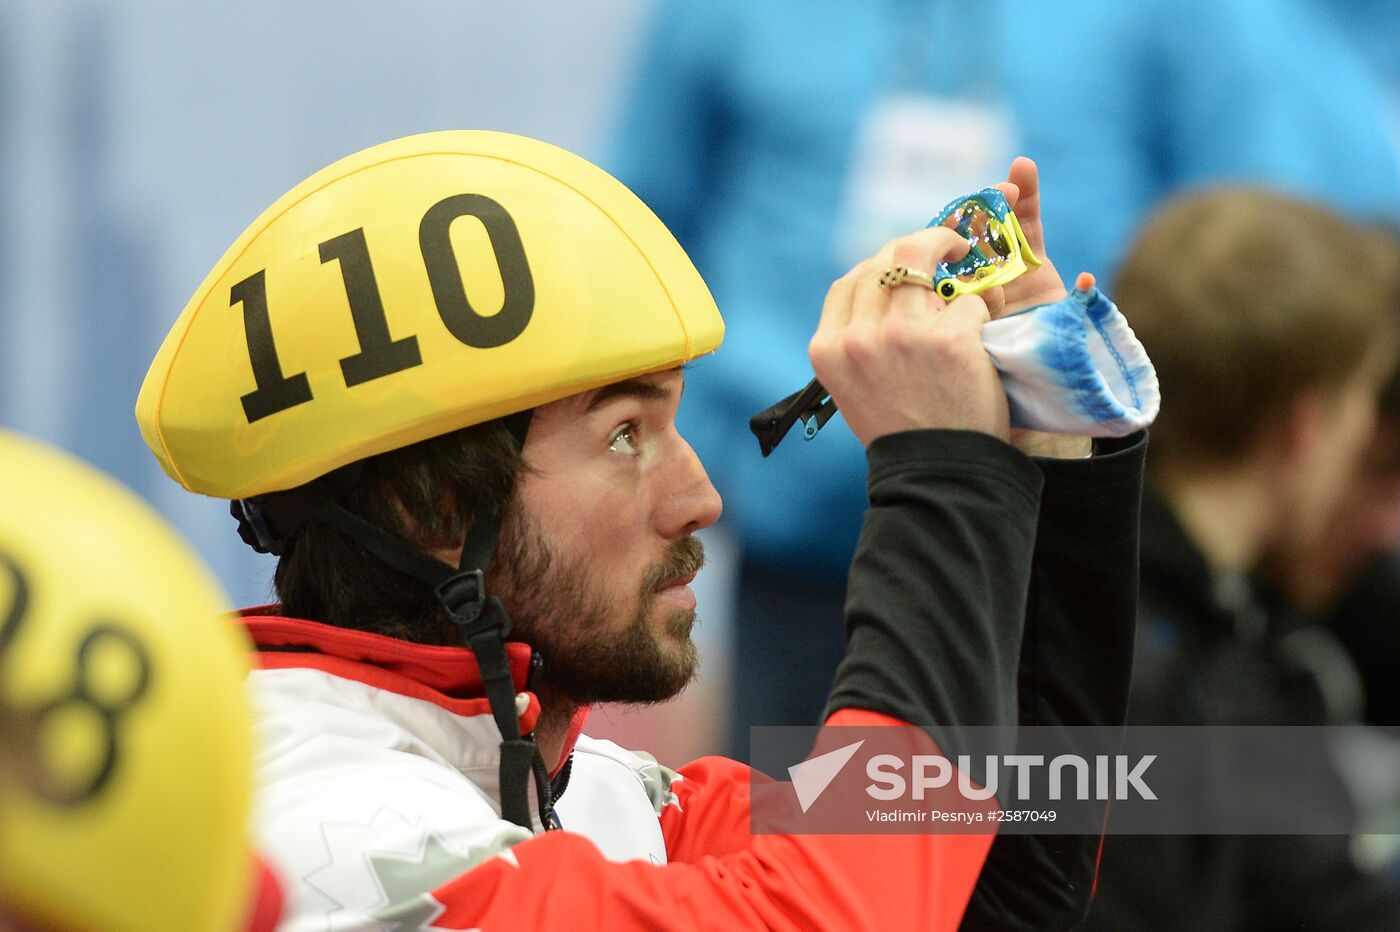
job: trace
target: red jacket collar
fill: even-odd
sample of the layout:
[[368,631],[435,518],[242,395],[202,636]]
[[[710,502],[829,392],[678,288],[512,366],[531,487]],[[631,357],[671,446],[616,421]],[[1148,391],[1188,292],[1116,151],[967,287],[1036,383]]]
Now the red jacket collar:
[[[281,606],[272,605],[243,609],[237,614],[258,649],[255,662],[264,669],[304,668],[317,670],[432,703],[460,716],[490,714],[475,654],[469,648],[419,644],[388,637],[275,614]],[[516,692],[524,692],[533,649],[523,642],[507,642],[507,656]],[[580,708],[569,725],[561,761],[568,760],[589,711],[587,706]],[[522,734],[534,730],[540,711],[538,698],[529,692],[529,707],[521,718]]]
[[[477,699],[486,696],[476,658],[470,648],[419,644],[390,637],[277,615],[278,606],[263,606],[239,611],[241,620],[260,652],[261,666],[294,667],[310,666],[319,657],[330,657],[372,667],[382,672],[405,678],[451,699]],[[531,649],[526,643],[512,642],[507,644],[507,655],[516,692],[524,691],[530,663]]]

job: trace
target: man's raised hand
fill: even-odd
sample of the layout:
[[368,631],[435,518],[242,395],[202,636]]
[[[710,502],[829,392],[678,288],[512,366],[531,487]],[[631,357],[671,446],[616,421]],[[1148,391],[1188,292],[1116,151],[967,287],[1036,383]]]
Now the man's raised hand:
[[[879,285],[880,274],[890,267],[903,266],[932,275],[938,263],[965,256],[969,245],[955,231],[935,226],[894,240],[833,284],[826,298],[820,324],[808,347],[814,371],[839,406],[852,431],[866,446],[882,435],[914,429],[943,428],[975,430],[1006,439],[1009,431],[1007,403],[1000,377],[982,345],[981,330],[989,319],[988,303],[981,296],[963,295],[947,304],[931,290],[908,283],[886,290]],[[995,306],[1002,296],[987,294]]]

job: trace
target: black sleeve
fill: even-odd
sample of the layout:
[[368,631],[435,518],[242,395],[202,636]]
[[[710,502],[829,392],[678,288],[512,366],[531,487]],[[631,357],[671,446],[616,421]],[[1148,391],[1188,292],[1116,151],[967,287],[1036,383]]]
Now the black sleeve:
[[[1098,442],[1094,457],[1083,460],[1034,459],[1045,480],[1030,576],[1025,630],[1020,650],[1018,710],[1021,725],[1119,725],[1125,721],[1132,662],[1138,591],[1139,521],[1146,442],[1145,432],[1122,440]],[[1089,909],[1101,836],[1001,835],[996,839],[962,924],[968,930],[1037,930],[1069,928],[1081,922]]]
[[845,707],[884,713],[914,724],[948,727],[1014,723],[1016,716],[1016,681],[1042,476],[1031,460],[1000,440],[975,432],[928,429],[879,437],[868,449],[870,503],[850,574],[846,607],[846,654],[836,673],[826,715]]

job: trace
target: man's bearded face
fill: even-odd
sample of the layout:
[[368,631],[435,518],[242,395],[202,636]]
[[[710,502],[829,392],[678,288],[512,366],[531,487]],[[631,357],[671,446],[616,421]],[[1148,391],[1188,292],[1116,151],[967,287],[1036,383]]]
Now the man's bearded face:
[[544,655],[543,679],[546,685],[579,705],[606,702],[655,703],[674,697],[694,678],[698,665],[697,650],[689,634],[697,616],[695,610],[672,606],[657,598],[655,589],[666,581],[694,575],[704,563],[703,544],[691,535],[672,543],[663,558],[618,598],[597,582],[607,571],[591,565],[588,554],[565,555],[548,544],[534,522],[514,507],[504,526],[494,565],[501,570],[492,590],[500,596],[512,619],[512,639],[529,643]]
[[697,651],[690,637],[697,603],[689,585],[703,562],[703,549],[694,534],[719,518],[721,502],[693,451],[675,429],[675,416],[683,386],[681,371],[673,370],[638,377],[538,407],[523,448],[526,465],[505,520],[490,585],[513,618],[514,638],[533,644],[544,655],[543,686],[575,702],[659,702],[678,693],[696,673]]

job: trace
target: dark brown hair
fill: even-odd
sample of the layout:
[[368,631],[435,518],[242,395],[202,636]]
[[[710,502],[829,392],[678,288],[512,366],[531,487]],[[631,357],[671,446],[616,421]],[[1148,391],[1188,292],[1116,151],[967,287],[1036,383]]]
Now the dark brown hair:
[[[337,496],[344,507],[374,525],[397,535],[417,549],[449,549],[460,544],[474,513],[504,515],[524,464],[517,443],[501,422],[493,420],[368,458],[361,463],[357,480]],[[284,614],[421,643],[457,644],[457,631],[427,585],[391,567],[343,534],[310,520],[295,535],[280,558],[273,578]]]
[[1235,187],[1206,190],[1174,198],[1146,223],[1119,271],[1115,298],[1157,367],[1163,394],[1162,412],[1153,429],[1153,464],[1228,463],[1246,456],[1265,428],[1306,390],[1339,386],[1355,373],[1372,345],[1381,340],[1395,342],[1400,318],[1400,248],[1388,231],[1361,226],[1322,206],[1264,190]]

